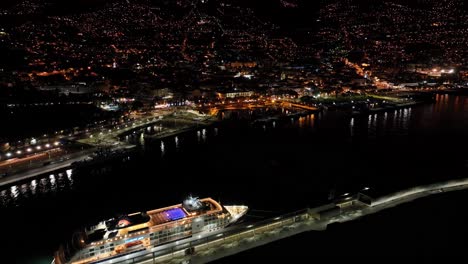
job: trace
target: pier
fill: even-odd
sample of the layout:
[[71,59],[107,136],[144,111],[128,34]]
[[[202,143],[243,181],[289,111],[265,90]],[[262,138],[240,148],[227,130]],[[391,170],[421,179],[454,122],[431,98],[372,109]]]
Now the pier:
[[310,208],[254,223],[248,222],[232,226],[220,231],[180,240],[152,248],[130,253],[108,260],[104,260],[96,263],[142,264],[159,263],[192,263],[205,263],[235,254],[304,232],[315,231],[324,231],[329,224],[346,222],[415,200],[432,195],[468,189],[468,178],[454,180],[412,188],[387,195],[371,200],[363,194],[358,194],[351,196],[346,196],[332,203],[315,208]]
[[50,157],[46,160],[36,161],[20,166],[12,166],[8,168],[6,176],[0,178],[0,187],[9,185],[37,177],[44,174],[52,173],[58,170],[62,170],[72,168],[77,162],[81,162],[87,160],[89,156],[99,149],[105,149],[111,152],[124,151],[133,149],[137,146],[123,142],[122,138],[137,131],[142,131],[160,122],[172,122],[178,125],[172,128],[166,128],[156,134],[148,136],[148,138],[159,139],[177,135],[201,127],[207,126],[213,123],[213,119],[209,116],[196,115],[190,112],[177,111],[160,114],[154,114],[142,116],[138,119],[111,128],[101,129],[96,129],[88,133],[84,133],[80,136],[73,135],[69,138],[63,138],[81,146],[85,146],[80,150],[59,155],[55,157]]

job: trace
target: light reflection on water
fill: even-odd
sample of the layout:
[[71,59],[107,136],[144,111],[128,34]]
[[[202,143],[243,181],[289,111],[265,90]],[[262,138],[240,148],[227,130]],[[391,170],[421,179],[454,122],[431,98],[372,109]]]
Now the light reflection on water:
[[[297,121],[293,118],[291,118],[292,123],[295,124],[295,122],[297,122],[297,126],[302,129],[313,129],[315,126],[315,114],[308,114],[310,115],[300,116],[297,120]],[[274,122],[272,127],[276,127],[276,122]]]
[[6,206],[8,201],[7,196],[7,190],[2,190],[0,193],[0,199],[1,205],[2,207]]
[[160,145],[161,155],[162,156],[164,156],[165,152],[165,146],[164,141],[161,141]]
[[69,170],[66,170],[67,179],[68,179],[70,187],[71,186],[73,186],[73,179],[72,174],[73,176],[73,171],[72,169],[67,169]]
[[72,168],[57,174],[51,174],[48,176],[38,179],[34,179],[29,182],[19,184],[11,186],[5,189],[0,191],[0,207],[19,206],[22,202],[34,197],[54,192],[66,191],[72,188],[73,184],[73,178],[72,176],[73,172]]
[[207,136],[206,129],[203,129],[202,132],[202,136],[203,142],[206,142]]
[[[441,113],[446,113],[448,110],[458,112],[468,111],[468,97],[450,97],[443,95],[437,95],[435,104],[413,108],[407,108],[378,113],[370,115],[352,116],[345,117],[343,125],[352,141],[355,137],[378,137],[388,135],[407,135],[411,127],[415,124],[424,129],[427,128],[439,127],[441,122],[445,122],[446,117]],[[73,170],[69,169],[16,185],[8,187],[0,191],[0,206],[4,207],[13,206],[20,204],[22,200],[31,199],[39,195],[46,195],[50,193],[68,191],[74,187]],[[265,133],[270,133],[272,127],[279,132],[285,126],[290,126],[298,128],[314,136],[314,132],[322,129],[323,123],[328,117],[325,111],[324,113],[314,114],[283,120],[274,120],[268,121],[256,128]],[[206,143],[210,141],[210,137],[219,136],[222,130],[217,127],[205,128],[172,137],[160,142],[159,148],[162,156],[181,150],[189,141],[196,143]],[[157,131],[163,129],[162,125],[153,125],[151,129]],[[335,119],[328,122],[338,122]],[[468,122],[464,118],[461,122]],[[131,135],[129,141],[135,136]],[[340,123],[335,127],[341,127]],[[288,112],[283,109],[282,112]],[[250,111],[253,116],[253,111]]]
[[50,191],[57,191],[57,187],[55,175],[53,174],[52,173],[49,177],[50,189]]
[[197,134],[197,138],[199,144],[201,141],[201,133],[198,129]]
[[45,194],[49,192],[48,185],[47,187],[48,183],[48,179],[46,178],[42,178],[39,183],[38,188],[40,194]]
[[368,130],[370,130],[372,126],[372,118],[373,118],[370,114],[368,117]]
[[16,200],[16,199],[18,196],[19,190],[18,192],[18,187],[15,185],[11,187],[10,190],[10,195],[12,199]]
[[177,150],[178,150],[180,146],[179,145],[179,140],[178,136],[175,136],[174,141],[175,139],[175,146]]
[[141,133],[139,137],[139,144],[142,146],[146,145],[144,144],[145,142],[144,133]]
[[30,187],[31,193],[32,195],[36,195],[37,179],[36,181],[35,179],[31,181]]
[[20,187],[20,195],[23,196],[25,197],[23,198],[29,198],[29,189],[27,184],[22,184]]

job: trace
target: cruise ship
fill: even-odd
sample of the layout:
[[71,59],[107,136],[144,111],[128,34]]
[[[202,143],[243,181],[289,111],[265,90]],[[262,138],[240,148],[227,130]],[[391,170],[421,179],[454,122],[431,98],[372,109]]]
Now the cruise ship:
[[120,257],[133,252],[144,250],[149,250],[155,247],[181,239],[188,238],[194,235],[218,231],[239,220],[248,210],[248,206],[223,206],[212,198],[199,199],[190,196],[180,204],[155,210],[124,215],[110,219],[76,233],[72,237],[71,242],[64,246],[61,246],[55,254],[53,264],[76,264],[95,263]]

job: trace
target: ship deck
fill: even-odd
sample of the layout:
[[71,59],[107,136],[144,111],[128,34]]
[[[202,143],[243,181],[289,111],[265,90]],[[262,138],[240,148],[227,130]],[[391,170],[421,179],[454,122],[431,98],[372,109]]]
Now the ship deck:
[[151,211],[147,214],[151,217],[151,221],[153,225],[158,225],[186,218],[187,216],[186,212],[179,206],[174,206],[174,207],[166,209],[167,210],[157,211]]
[[[168,223],[186,218],[192,217],[192,215],[183,208],[182,204],[172,206],[168,207],[149,211],[147,213],[150,217],[151,226],[155,226]],[[208,213],[215,211],[222,211],[222,208],[219,203],[210,198],[206,198],[201,200],[203,202],[209,204],[210,209],[203,214]]]

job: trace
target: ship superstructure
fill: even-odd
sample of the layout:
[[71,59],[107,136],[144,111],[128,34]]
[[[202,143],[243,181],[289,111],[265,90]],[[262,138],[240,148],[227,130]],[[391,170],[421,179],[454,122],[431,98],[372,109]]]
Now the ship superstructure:
[[181,204],[154,210],[119,216],[100,223],[75,234],[70,244],[61,247],[54,256],[55,264],[62,264],[67,263],[80,264],[96,262],[141,250],[150,249],[156,246],[193,236],[195,234],[218,231],[240,219],[248,210],[248,206],[223,206],[211,198],[200,199],[193,197],[189,197]]

